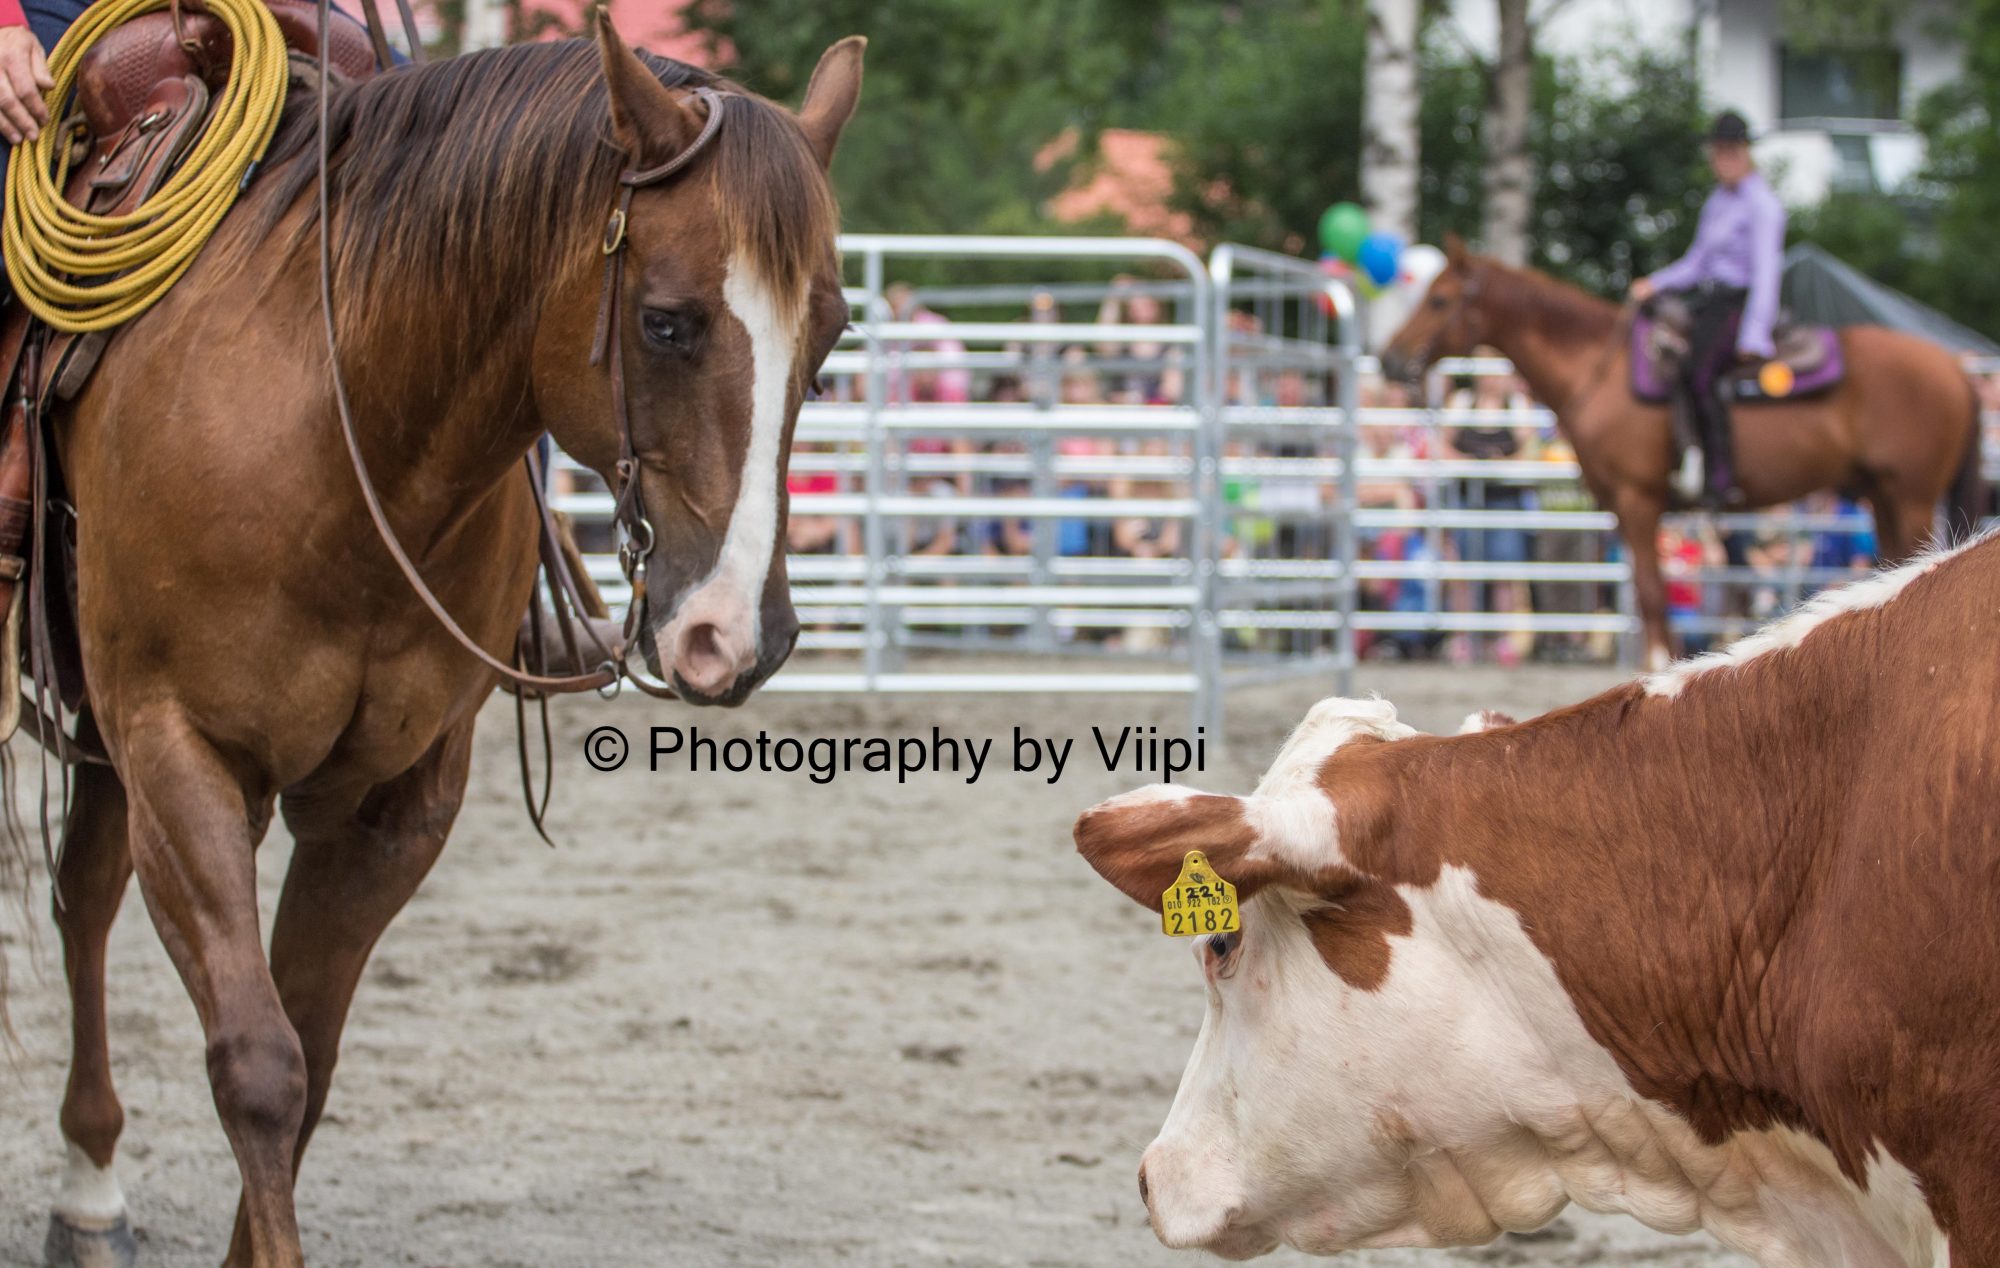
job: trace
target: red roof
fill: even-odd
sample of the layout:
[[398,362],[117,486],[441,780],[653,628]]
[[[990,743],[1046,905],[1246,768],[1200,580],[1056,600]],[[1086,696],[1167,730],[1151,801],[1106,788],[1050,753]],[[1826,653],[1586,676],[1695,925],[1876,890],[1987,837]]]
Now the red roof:
[[[1079,163],[1076,182],[1048,202],[1046,210],[1055,220],[1072,223],[1107,214],[1118,218],[1135,234],[1168,238],[1195,246],[1192,217],[1171,207],[1175,179],[1169,152],[1170,139],[1162,134],[1123,129],[1107,129],[1099,135],[1096,155]],[[1067,129],[1042,149],[1035,159],[1036,170],[1044,171],[1075,156],[1080,137],[1075,129]]]

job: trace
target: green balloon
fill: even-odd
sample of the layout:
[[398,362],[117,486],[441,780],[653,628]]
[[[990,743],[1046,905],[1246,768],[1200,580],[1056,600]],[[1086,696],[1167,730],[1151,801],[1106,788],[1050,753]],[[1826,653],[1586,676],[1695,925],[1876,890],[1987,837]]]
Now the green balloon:
[[1324,249],[1351,264],[1355,262],[1360,248],[1373,230],[1367,212],[1356,203],[1343,201],[1328,208],[1319,221],[1319,234]]

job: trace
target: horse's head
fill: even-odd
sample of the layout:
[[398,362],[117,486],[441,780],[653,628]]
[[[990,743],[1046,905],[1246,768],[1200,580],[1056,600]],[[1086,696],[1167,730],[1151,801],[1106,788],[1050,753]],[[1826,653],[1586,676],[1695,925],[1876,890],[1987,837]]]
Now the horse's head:
[[[634,189],[625,217],[607,229],[605,255],[623,231],[622,281],[612,288],[596,249],[552,297],[538,321],[532,374],[542,418],[563,447],[618,486],[621,447],[616,378],[621,376],[632,472],[644,519],[632,545],[644,561],[639,647],[649,667],[692,703],[737,704],[786,660],[799,632],[785,568],[786,468],[798,409],[847,322],[836,248],[837,215],[826,170],[860,92],[864,40],[843,39],[823,55],[797,115],[723,84],[720,99],[670,87],[606,23],[599,23],[599,46],[608,95],[607,134],[627,156],[627,171],[646,172],[700,147],[681,172]],[[592,342],[606,295],[616,337],[592,365]],[[723,112],[711,139],[702,139],[711,109]],[[603,195],[609,217],[619,192],[607,186]]]
[[1424,297],[1380,352],[1381,365],[1385,376],[1414,382],[1440,358],[1469,355],[1486,340],[1485,323],[1478,299],[1486,263],[1468,251],[1462,239],[1453,232],[1445,237],[1446,265],[1433,280]]

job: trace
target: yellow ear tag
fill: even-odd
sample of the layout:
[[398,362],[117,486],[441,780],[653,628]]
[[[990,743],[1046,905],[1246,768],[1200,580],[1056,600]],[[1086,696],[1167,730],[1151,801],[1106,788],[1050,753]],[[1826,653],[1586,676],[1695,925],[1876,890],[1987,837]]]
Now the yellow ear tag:
[[1795,376],[1791,368],[1781,361],[1772,360],[1764,363],[1757,374],[1759,385],[1766,396],[1777,398],[1788,396],[1794,388]]
[[1237,931],[1241,923],[1235,887],[1216,874],[1200,850],[1187,852],[1178,880],[1162,896],[1162,929],[1167,936],[1188,937]]

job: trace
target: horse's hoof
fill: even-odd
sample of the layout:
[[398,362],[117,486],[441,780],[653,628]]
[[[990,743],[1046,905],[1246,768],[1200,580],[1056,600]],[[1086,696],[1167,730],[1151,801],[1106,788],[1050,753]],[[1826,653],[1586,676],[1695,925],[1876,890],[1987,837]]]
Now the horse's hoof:
[[136,1259],[136,1243],[126,1216],[122,1213],[111,1220],[82,1219],[52,1212],[45,1242],[44,1261],[47,1268],[132,1268]]

